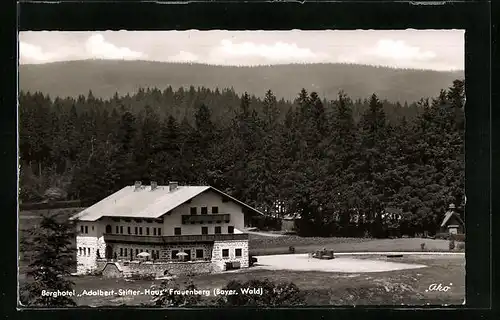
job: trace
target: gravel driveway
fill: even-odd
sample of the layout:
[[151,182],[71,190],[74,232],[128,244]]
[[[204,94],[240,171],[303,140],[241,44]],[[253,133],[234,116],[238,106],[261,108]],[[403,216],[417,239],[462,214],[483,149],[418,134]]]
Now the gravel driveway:
[[343,256],[330,260],[322,260],[311,258],[306,254],[292,254],[288,255],[275,255],[257,256],[258,262],[254,268],[259,268],[269,270],[282,270],[305,271],[316,271],[331,272],[350,273],[373,272],[380,272],[400,270],[422,268],[427,266],[420,264],[411,264],[379,260],[361,259]]

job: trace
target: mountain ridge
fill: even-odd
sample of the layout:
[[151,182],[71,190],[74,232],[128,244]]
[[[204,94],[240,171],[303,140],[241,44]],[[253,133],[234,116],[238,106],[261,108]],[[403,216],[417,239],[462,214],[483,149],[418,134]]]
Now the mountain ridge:
[[353,98],[367,98],[375,92],[380,98],[392,101],[411,102],[424,98],[437,96],[440,90],[449,87],[454,80],[464,77],[464,71],[442,71],[411,69],[400,69],[391,67],[341,63],[289,64],[249,66],[225,66],[194,63],[177,63],[136,60],[76,60],[41,64],[24,64],[19,66],[19,89],[25,91],[39,91],[51,96],[74,97],[85,95],[91,90],[96,97],[109,98],[116,93],[122,95],[135,93],[140,88],[156,88],[163,90],[169,86],[175,89],[181,87],[206,87],[212,89],[234,88],[237,93],[247,92],[261,98],[270,88],[278,98],[293,100],[302,88],[311,91],[316,91],[322,98],[335,99],[339,91],[344,91]]

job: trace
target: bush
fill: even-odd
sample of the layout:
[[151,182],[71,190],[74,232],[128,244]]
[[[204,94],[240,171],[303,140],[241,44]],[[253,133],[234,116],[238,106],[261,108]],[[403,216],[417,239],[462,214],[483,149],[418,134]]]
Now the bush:
[[155,290],[159,290],[161,292],[159,295],[155,295],[152,300],[152,305],[159,307],[190,307],[199,305],[202,301],[201,296],[199,295],[182,295],[170,293],[170,289],[176,290],[180,290],[182,286],[184,290],[196,290],[198,289],[192,280],[189,278],[184,282],[183,286],[178,283],[174,280],[163,281],[161,285],[157,287],[153,285],[151,289]]
[[420,246],[422,251],[425,251],[425,248],[426,244],[425,243],[421,243]]
[[130,279],[135,280],[154,280],[156,279],[156,275],[153,273],[147,274],[135,273],[131,275]]
[[435,235],[435,239],[441,239],[448,240],[450,238],[450,234],[448,233],[438,233]]
[[289,249],[289,253],[293,253],[291,254],[295,253],[295,247],[294,246],[290,246]]
[[94,270],[89,272],[88,271],[87,275],[92,276],[102,276],[102,271],[100,270]]
[[281,219],[267,216],[257,216],[252,219],[252,224],[260,230],[265,231],[280,231],[281,229]]
[[465,240],[465,234],[455,234],[451,235],[451,238],[455,240],[455,241],[464,242]]
[[443,233],[439,233],[434,237],[437,239],[441,239],[448,240],[452,239],[456,241],[464,242],[465,240],[465,234],[455,234]]
[[455,241],[454,239],[450,239],[449,244],[449,250],[454,250],[455,248]]
[[[276,284],[267,279],[263,280],[251,280],[244,283],[237,281],[230,281],[223,290],[235,290],[239,295],[218,296],[217,305],[222,306],[263,306],[267,307],[280,306],[296,306],[305,304],[305,296],[293,282]],[[246,288],[253,289],[263,289],[262,295],[258,294],[242,293],[241,290]]]

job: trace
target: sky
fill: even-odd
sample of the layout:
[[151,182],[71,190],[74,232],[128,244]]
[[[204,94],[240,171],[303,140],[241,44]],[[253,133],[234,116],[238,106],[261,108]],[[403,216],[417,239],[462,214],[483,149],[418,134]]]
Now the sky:
[[409,30],[332,30],[310,31],[295,30],[285,31],[226,31],[222,30],[200,31],[195,30],[181,31],[135,31],[67,32],[53,31],[19,32],[19,64],[36,64],[60,61],[93,59],[142,60],[169,62],[189,62],[219,65],[239,65],[243,66],[297,63],[350,63],[386,66],[398,68],[427,69],[443,71],[464,69],[465,35],[464,30]]

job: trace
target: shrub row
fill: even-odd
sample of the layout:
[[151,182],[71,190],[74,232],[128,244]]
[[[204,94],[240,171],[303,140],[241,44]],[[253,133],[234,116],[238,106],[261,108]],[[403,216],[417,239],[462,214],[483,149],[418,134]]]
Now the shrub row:
[[27,203],[23,203],[19,204],[19,210],[40,210],[48,209],[71,208],[75,208],[83,206],[80,200],[70,200],[68,201],[59,201],[49,202]]
[[456,234],[442,233],[438,233],[437,235],[436,233],[435,239],[453,240],[461,242],[465,242],[465,234]]

